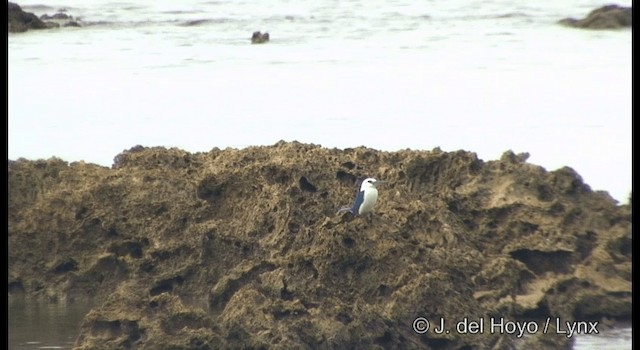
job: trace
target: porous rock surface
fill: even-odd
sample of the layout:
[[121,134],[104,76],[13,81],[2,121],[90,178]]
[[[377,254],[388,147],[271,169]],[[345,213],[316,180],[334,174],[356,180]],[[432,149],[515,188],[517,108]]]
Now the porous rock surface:
[[[341,150],[307,144],[280,142],[273,146],[218,150],[194,154],[177,149],[135,147],[118,155],[112,168],[57,159],[9,161],[9,293],[63,302],[92,297],[96,305],[86,316],[75,346],[79,349],[291,349],[450,349],[569,348],[572,341],[552,323],[546,335],[541,329],[546,317],[577,321],[631,318],[631,205],[618,205],[606,192],[593,192],[570,167],[550,172],[526,161],[527,155],[506,152],[500,160],[484,162],[471,152],[413,151],[383,152],[363,147]],[[335,215],[337,208],[351,204],[359,181],[368,176],[389,181],[380,190],[374,216]],[[486,328],[490,319],[538,323],[541,330],[521,338]],[[486,322],[482,334],[462,334],[455,329],[456,323],[465,319]],[[432,320],[432,328],[424,334],[415,333],[411,325],[418,316]],[[441,317],[451,332],[437,335],[433,328]]]

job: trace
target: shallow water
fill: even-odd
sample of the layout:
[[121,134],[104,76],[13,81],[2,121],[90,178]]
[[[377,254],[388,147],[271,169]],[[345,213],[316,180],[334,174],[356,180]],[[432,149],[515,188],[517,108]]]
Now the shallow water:
[[[279,0],[265,4],[243,1],[104,1],[55,1],[28,0],[19,2],[29,12],[54,14],[61,7],[82,20],[84,27],[9,35],[8,70],[9,159],[58,157],[71,161],[83,160],[109,166],[116,154],[135,145],[177,147],[193,152],[207,151],[214,147],[242,147],[294,140],[341,148],[364,146],[390,151],[408,148],[418,149],[471,150],[484,160],[498,159],[505,150],[531,153],[530,162],[552,170],[567,165],[573,167],[594,190],[606,190],[620,202],[626,202],[631,189],[631,30],[587,31],[562,27],[554,23],[564,17],[582,17],[602,3],[594,0],[516,2],[507,0],[442,2],[386,1],[307,1],[302,3]],[[272,41],[264,46],[248,44],[253,30],[270,31]]]
[[9,297],[8,310],[8,350],[50,349],[72,349],[78,334],[80,325],[82,320],[92,306],[91,302],[58,303],[49,303],[30,300],[20,297]]
[[601,331],[600,334],[585,334],[577,336],[573,348],[575,350],[601,349],[602,350],[621,350],[632,349],[632,328],[630,324],[625,325],[618,325],[617,327],[610,329]]

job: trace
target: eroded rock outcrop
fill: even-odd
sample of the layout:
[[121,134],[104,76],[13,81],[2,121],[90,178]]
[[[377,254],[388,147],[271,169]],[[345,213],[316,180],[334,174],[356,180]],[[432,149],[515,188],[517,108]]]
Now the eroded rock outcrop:
[[[619,206],[604,192],[593,192],[570,167],[550,172],[526,161],[526,156],[508,152],[498,161],[483,162],[470,152],[414,151],[382,152],[366,148],[339,150],[305,144],[280,142],[274,146],[219,150],[194,154],[175,149],[135,147],[117,156],[112,169],[79,162],[70,164],[58,159],[9,162],[9,292],[57,300],[96,297],[98,306],[87,315],[76,346],[81,349],[140,348],[144,349],[289,348],[337,349],[356,348],[402,348],[435,349],[485,348],[506,349],[517,343],[539,349],[568,347],[572,341],[566,335],[540,332],[524,338],[499,333],[459,334],[454,324],[464,319],[544,322],[545,317],[596,322],[602,318],[629,319],[631,315],[631,211],[628,205]],[[357,189],[357,181],[369,176],[386,180],[373,217],[335,216],[336,208],[349,203]],[[411,326],[417,317],[446,321],[452,332],[417,334]]]
[[559,21],[560,24],[578,28],[593,29],[615,29],[628,27],[632,27],[632,8],[612,4],[601,7],[590,12],[586,17],[582,19],[566,18]]

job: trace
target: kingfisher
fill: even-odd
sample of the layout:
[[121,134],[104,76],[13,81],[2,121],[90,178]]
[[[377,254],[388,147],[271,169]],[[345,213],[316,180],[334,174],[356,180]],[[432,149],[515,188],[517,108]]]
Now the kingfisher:
[[354,203],[351,207],[343,207],[338,210],[337,214],[348,211],[355,215],[362,215],[371,212],[377,200],[378,194],[377,186],[385,182],[386,181],[377,180],[374,178],[368,178],[363,181]]

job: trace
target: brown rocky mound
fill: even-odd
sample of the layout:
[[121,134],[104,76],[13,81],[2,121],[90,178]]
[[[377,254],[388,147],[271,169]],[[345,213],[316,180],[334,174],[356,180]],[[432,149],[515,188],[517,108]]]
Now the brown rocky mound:
[[[593,192],[570,167],[551,172],[525,162],[526,156],[506,152],[501,160],[485,162],[468,152],[416,151],[382,152],[366,148],[339,150],[305,144],[281,142],[271,147],[218,150],[195,154],[175,149],[136,147],[117,156],[112,169],[79,162],[68,164],[60,159],[9,161],[9,292],[61,301],[93,297],[98,304],[86,317],[75,347],[82,349],[207,349],[230,348],[257,349],[452,349],[565,348],[571,345],[565,321],[595,324],[604,318],[631,319],[631,206],[618,206],[605,192]],[[381,189],[374,216],[334,215],[338,207],[350,204],[357,189],[357,181],[370,175],[389,182]],[[530,332],[522,337],[504,328],[489,324],[517,322]],[[433,322],[427,333],[417,334],[412,326],[419,316]],[[449,332],[435,332],[442,317]],[[484,323],[479,332],[471,322]]]
[[560,24],[578,28],[593,29],[614,29],[630,27],[632,26],[632,8],[613,4],[611,5],[606,5],[592,11],[586,17],[582,19],[566,18],[559,21]]

